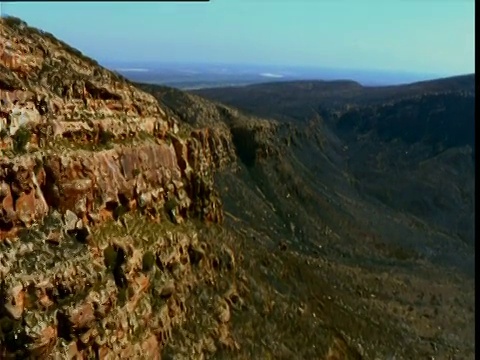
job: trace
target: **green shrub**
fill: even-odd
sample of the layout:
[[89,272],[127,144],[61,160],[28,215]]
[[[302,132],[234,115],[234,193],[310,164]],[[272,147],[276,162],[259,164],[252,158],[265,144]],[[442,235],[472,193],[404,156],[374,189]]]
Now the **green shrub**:
[[7,138],[9,134],[7,130],[6,129],[2,129],[0,132],[0,139],[2,140]]
[[31,135],[30,130],[22,126],[14,133],[13,138],[13,148],[14,152],[19,153],[25,153],[26,151],[26,146],[30,140],[31,139]]
[[99,134],[99,143],[104,146],[109,147],[111,146],[111,142],[114,138],[115,137],[113,133],[107,130],[100,129]]
[[129,211],[128,207],[120,204],[113,210],[113,216],[115,220],[117,220],[119,219]]
[[150,271],[153,267],[155,264],[155,256],[152,251],[147,251],[143,256],[142,263],[142,267],[143,271]]
[[104,262],[106,267],[111,270],[115,268],[117,265],[117,252],[113,246],[109,245],[104,251]]
[[170,198],[172,199],[167,200],[164,207],[167,212],[168,213],[169,213],[175,209],[178,205],[178,203],[176,199],[174,198]]
[[4,20],[7,26],[9,26],[13,28],[16,28],[22,25],[27,27],[27,23],[20,19],[16,17],[12,16],[6,16],[1,18],[5,19]]
[[169,217],[171,222],[176,223],[177,223],[176,216],[177,208],[179,204],[177,200],[174,198],[172,198],[167,200],[164,206],[165,211],[168,216]]

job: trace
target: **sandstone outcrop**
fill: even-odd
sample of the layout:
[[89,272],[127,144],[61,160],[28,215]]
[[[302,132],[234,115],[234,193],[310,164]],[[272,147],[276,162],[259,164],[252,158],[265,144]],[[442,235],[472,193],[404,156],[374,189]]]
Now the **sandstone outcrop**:
[[[170,199],[179,204],[175,217],[197,211],[205,219],[220,221],[222,217],[220,207],[213,191],[212,174],[215,169],[229,163],[235,156],[228,133],[205,129],[198,129],[182,137],[178,133],[179,126],[176,120],[166,115],[153,97],[137,89],[126,80],[102,68],[58,40],[12,19],[3,19],[0,31],[3,55],[1,59],[4,70],[1,83],[2,99],[2,152],[0,176],[1,191],[0,236],[5,237],[20,226],[29,226],[34,221],[40,220],[52,209],[73,211],[86,224],[94,222],[104,210],[113,212],[117,206],[150,208],[151,213],[157,211]],[[22,138],[17,138],[20,128],[25,133]],[[201,197],[203,208],[199,208],[197,200]]]
[[[192,288],[215,279],[217,249],[199,240],[195,229],[187,219],[198,218],[207,222],[220,223],[223,219],[222,207],[213,182],[214,171],[236,160],[229,132],[207,128],[183,129],[176,119],[160,107],[156,99],[50,35],[29,27],[17,18],[0,19],[0,97],[0,280],[0,357],[84,359],[94,356],[104,359],[121,357],[127,359],[140,358],[159,359],[162,348],[171,336],[172,329],[183,321],[186,311],[185,303]],[[225,327],[229,319],[228,309],[224,309],[218,321]]]

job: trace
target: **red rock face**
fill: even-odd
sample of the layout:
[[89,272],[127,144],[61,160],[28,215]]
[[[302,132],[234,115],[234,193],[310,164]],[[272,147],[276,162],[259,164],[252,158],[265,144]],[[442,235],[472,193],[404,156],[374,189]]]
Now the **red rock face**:
[[[28,226],[42,219],[49,211],[56,210],[63,214],[69,209],[81,219],[92,218],[114,204],[126,204],[130,207],[161,206],[166,198],[181,197],[179,214],[198,214],[206,220],[221,221],[221,209],[213,189],[212,171],[234,160],[234,152],[226,135],[209,129],[195,130],[185,140],[177,136],[178,124],[161,109],[154,97],[143,92],[87,59],[82,58],[54,39],[42,37],[39,32],[8,26],[2,21],[0,25],[1,63],[6,69],[0,76],[0,89],[4,105],[2,112],[6,118],[0,122],[0,131],[9,135],[0,140],[0,152],[7,151],[0,157],[0,238],[10,236],[21,226]],[[20,140],[13,135],[23,126],[31,133],[26,142],[19,145]],[[145,137],[150,141],[138,142],[138,137]],[[135,146],[124,143],[135,139]],[[16,147],[20,153],[10,153]],[[205,203],[205,197],[215,199]],[[30,78],[27,92],[25,82]]]
[[10,187],[7,183],[2,183],[1,185],[3,189],[2,194],[2,220],[5,225],[5,226],[13,221],[16,217],[15,209],[14,205],[14,201],[13,197],[11,193]]
[[15,204],[16,213],[17,217],[22,223],[26,224],[30,224],[34,220],[36,215],[39,215],[36,211],[37,206],[36,201],[35,191],[30,191],[29,193],[21,195],[17,200]]
[[154,360],[160,360],[160,349],[158,341],[155,335],[151,335],[150,337],[145,340],[142,344],[142,349],[144,353],[146,358]]
[[81,329],[88,328],[91,323],[96,320],[94,312],[93,305],[89,303],[85,303],[72,310],[69,319],[73,327],[77,329]]
[[[3,135],[0,139],[0,238],[11,237],[18,228],[31,225],[40,220],[50,211],[57,210],[63,215],[68,209],[81,219],[95,218],[98,213],[108,215],[109,207],[119,204],[135,207],[161,207],[166,198],[178,197],[180,204],[176,217],[196,214],[209,221],[221,221],[221,207],[213,188],[212,171],[236,159],[227,134],[208,129],[196,130],[183,139],[178,136],[178,123],[160,108],[156,99],[74,51],[52,37],[46,36],[21,24],[12,25],[0,20],[0,63],[5,69],[0,74],[0,89],[2,100],[0,127]],[[22,127],[28,133],[23,140],[15,135]]]
[[[0,246],[7,250],[0,252],[0,279],[7,279],[0,289],[6,304],[0,304],[0,325],[6,317],[24,330],[28,344],[12,344],[8,350],[1,341],[4,328],[0,328],[0,357],[47,358],[53,353],[55,358],[88,359],[96,353],[100,358],[159,359],[162,348],[172,335],[172,328],[185,320],[185,295],[201,277],[181,275],[192,274],[189,251],[199,247],[196,234],[164,233],[148,228],[157,224],[163,227],[161,213],[165,211],[173,223],[180,224],[191,216],[216,223],[223,220],[222,207],[214,187],[213,175],[215,170],[235,160],[235,154],[227,132],[199,129],[181,137],[178,122],[163,111],[155,98],[79,54],[54,38],[19,24],[12,26],[0,18],[0,95],[2,102],[0,116]],[[176,276],[165,283],[144,270],[144,255],[151,255],[151,267],[164,267],[165,276]],[[139,207],[146,216],[138,226],[136,214],[119,218],[119,211],[131,211]],[[101,234],[103,226],[124,226],[123,235]],[[209,261],[194,265],[210,270]],[[132,228],[128,228],[125,218],[135,219]],[[114,246],[108,258],[108,245]],[[112,219],[120,221],[101,224]]]
[[[0,239],[7,233],[11,233],[12,228],[17,225],[26,226],[30,226],[34,221],[43,217],[48,211],[48,207],[43,197],[40,187],[44,180],[44,174],[36,168],[32,159],[23,159],[23,161],[9,162],[0,160]],[[37,175],[34,171],[38,171]]]
[[[169,193],[175,196],[181,188],[185,188],[191,201],[205,197],[213,190],[212,172],[229,156],[228,150],[222,149],[220,140],[212,136],[210,132],[196,131],[193,136],[185,141],[174,136],[171,146],[164,141],[157,144],[146,144],[135,148],[123,147],[95,152],[78,151],[63,155],[47,155],[36,161],[31,157],[21,158],[21,164],[4,159],[1,163],[0,183],[2,184],[0,213],[4,225],[0,232],[5,237],[13,226],[27,226],[44,217],[50,209],[55,209],[64,214],[68,209],[81,218],[99,213],[110,203],[129,203],[133,205],[147,206],[154,201],[162,200]],[[204,211],[205,219],[216,222],[221,220],[221,205],[212,202],[209,210]],[[195,202],[188,207],[195,208]]]
[[[80,217],[85,212],[97,211],[105,207],[107,203],[112,202],[121,203],[120,196],[129,200],[146,193],[156,190],[162,189],[174,180],[181,181],[181,175],[177,163],[176,155],[171,147],[164,144],[143,146],[135,149],[124,148],[91,154],[86,153],[66,158],[60,156],[46,160],[45,165],[49,177],[51,191],[47,195],[61,211],[72,210]],[[59,192],[54,192],[56,183]],[[81,208],[78,204],[86,204]]]

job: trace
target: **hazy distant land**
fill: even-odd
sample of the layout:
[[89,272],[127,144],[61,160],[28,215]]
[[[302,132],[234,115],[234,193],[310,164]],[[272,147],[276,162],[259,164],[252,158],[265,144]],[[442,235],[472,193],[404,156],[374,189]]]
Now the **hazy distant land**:
[[445,74],[428,74],[391,72],[383,71],[341,69],[281,66],[220,64],[205,64],[142,63],[127,63],[111,62],[103,65],[119,73],[133,81],[154,84],[160,84],[175,87],[181,89],[197,89],[214,87],[237,86],[266,82],[301,80],[326,80],[347,79],[356,81],[364,85],[393,85],[402,84],[442,77]]

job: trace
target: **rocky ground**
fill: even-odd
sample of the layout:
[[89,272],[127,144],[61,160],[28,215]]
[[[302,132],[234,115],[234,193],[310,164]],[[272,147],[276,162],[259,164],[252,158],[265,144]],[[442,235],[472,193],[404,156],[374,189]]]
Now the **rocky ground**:
[[[0,359],[209,359],[473,359],[474,278],[438,265],[421,254],[395,245],[376,235],[366,220],[374,208],[345,189],[346,176],[328,163],[327,149],[316,146],[323,141],[294,126],[261,118],[175,90],[130,83],[48,34],[29,27],[19,19],[0,19],[0,94]],[[316,145],[310,154],[319,160],[326,175],[319,183],[297,145]],[[374,224],[393,230],[392,223],[399,222],[399,229],[412,219],[385,215]],[[327,188],[327,178],[338,183],[338,188]],[[414,236],[422,233],[418,225]]]

